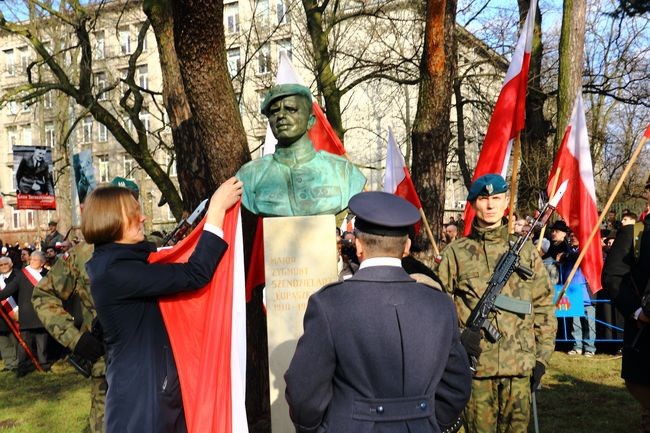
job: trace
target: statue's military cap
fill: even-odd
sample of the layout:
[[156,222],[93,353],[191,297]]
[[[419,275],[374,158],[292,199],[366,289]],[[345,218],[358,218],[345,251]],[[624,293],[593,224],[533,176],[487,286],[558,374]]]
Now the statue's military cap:
[[474,201],[480,196],[490,196],[506,192],[508,190],[508,186],[505,180],[501,175],[495,174],[486,174],[476,179],[472,184],[468,192],[467,201]]
[[261,113],[268,117],[270,107],[273,101],[287,96],[298,95],[304,96],[306,98],[311,102],[312,96],[310,89],[302,85],[292,83],[290,84],[282,84],[272,87],[266,95],[261,106]]
[[136,195],[136,197],[139,197],[139,189],[138,185],[134,182],[130,180],[117,176],[119,177],[115,177],[111,182],[111,185],[123,187],[129,189],[132,193]]
[[356,215],[355,224],[355,229],[365,233],[387,236],[402,236],[408,234],[410,228],[420,220],[420,214],[417,208],[412,204],[406,200],[393,194],[377,191],[370,191],[356,194],[349,201],[349,210]]

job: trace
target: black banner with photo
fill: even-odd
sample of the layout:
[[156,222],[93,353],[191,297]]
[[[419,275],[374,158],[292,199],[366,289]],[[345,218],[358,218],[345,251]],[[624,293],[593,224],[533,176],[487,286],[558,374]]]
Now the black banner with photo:
[[30,209],[43,210],[56,209],[56,203],[54,189],[52,162],[52,156],[50,148],[32,146],[14,146],[13,150],[14,172],[16,181],[17,195],[17,209]]

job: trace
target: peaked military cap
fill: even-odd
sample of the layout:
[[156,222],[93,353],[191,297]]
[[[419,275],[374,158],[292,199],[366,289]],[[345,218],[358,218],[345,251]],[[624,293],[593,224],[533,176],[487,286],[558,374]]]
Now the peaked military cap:
[[412,204],[406,200],[393,194],[379,191],[371,191],[369,192],[362,192],[355,195],[349,200],[349,207],[350,211],[356,214],[355,224],[355,228],[360,231],[365,233],[386,236],[402,236],[408,234],[410,227],[417,223],[420,219],[420,214],[417,208]]
[[268,117],[270,106],[273,101],[287,96],[298,95],[304,96],[306,98],[311,102],[312,96],[310,89],[302,85],[291,83],[293,84],[282,84],[272,87],[266,95],[261,106],[261,113]]
[[127,179],[117,176],[119,177],[115,177],[111,182],[111,185],[123,187],[128,189],[138,197],[139,197],[139,188],[136,183]]
[[480,196],[490,196],[506,192],[508,190],[508,186],[505,180],[501,175],[495,174],[486,174],[476,179],[472,184],[468,192],[467,201],[474,201]]

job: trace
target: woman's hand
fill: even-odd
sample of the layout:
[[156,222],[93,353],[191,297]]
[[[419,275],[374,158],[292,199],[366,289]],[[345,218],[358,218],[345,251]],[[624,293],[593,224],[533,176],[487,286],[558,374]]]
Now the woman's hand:
[[241,197],[243,190],[243,183],[233,176],[231,178],[222,183],[212,196],[210,200],[206,218],[206,223],[212,224],[222,229],[225,212],[235,204]]

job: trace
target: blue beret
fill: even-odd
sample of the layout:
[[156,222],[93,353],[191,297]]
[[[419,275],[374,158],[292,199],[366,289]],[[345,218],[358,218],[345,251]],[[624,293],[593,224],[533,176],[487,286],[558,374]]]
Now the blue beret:
[[290,83],[292,84],[282,84],[272,87],[266,95],[263,101],[260,109],[261,113],[268,117],[270,105],[276,100],[287,96],[298,95],[305,97],[310,103],[312,100],[312,95],[310,89],[302,85]]
[[505,180],[501,175],[495,174],[486,174],[476,179],[472,184],[468,192],[467,201],[474,201],[480,196],[489,196],[506,192],[508,190],[508,186]]
[[356,215],[355,224],[355,228],[362,232],[372,234],[387,236],[402,236],[408,234],[410,227],[417,223],[420,219],[420,212],[415,206],[406,200],[393,194],[377,191],[370,191],[356,194],[349,200],[349,209]]

